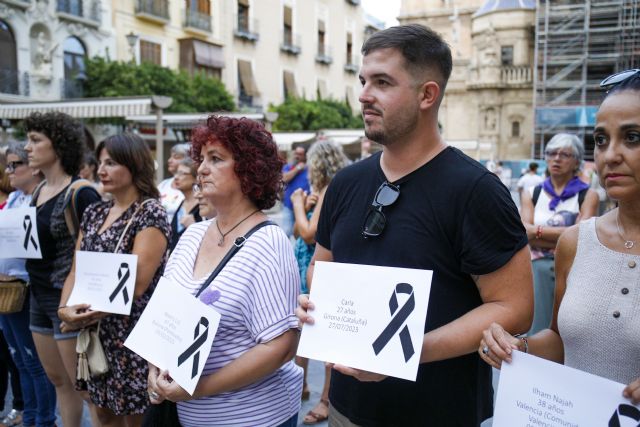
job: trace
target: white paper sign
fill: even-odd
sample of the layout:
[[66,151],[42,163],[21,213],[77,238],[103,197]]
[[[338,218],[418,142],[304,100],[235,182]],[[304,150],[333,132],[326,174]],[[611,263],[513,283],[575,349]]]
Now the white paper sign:
[[[514,351],[511,365],[503,362],[501,370],[493,423],[493,427],[526,427],[530,426],[561,427],[614,427],[637,426],[640,419],[640,407],[631,405],[631,402],[621,395],[625,385],[518,351]],[[624,414],[635,414],[630,417]]]
[[74,288],[67,302],[68,306],[79,304],[90,304],[92,310],[118,314],[129,315],[132,307],[137,271],[137,255],[81,251],[76,251],[76,263]]
[[209,306],[201,302],[179,285],[162,276],[148,304],[124,345],[160,369],[168,370],[172,378],[192,396],[207,359],[220,321],[221,315]]
[[41,259],[42,257],[36,222],[36,207],[22,207],[18,208],[6,209],[0,210],[0,258],[20,258]]
[[433,271],[339,263],[316,262],[314,270],[313,283],[310,299],[316,308],[310,313],[316,322],[312,325],[304,324],[298,348],[298,356],[339,364],[391,376],[415,381],[420,358]]

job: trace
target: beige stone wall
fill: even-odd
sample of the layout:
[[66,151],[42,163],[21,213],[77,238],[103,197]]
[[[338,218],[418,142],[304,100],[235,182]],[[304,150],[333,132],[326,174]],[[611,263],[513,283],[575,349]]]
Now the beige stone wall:
[[[222,80],[229,91],[237,97],[239,88],[238,77],[238,60],[250,61],[260,95],[256,102],[266,109],[268,105],[281,103],[284,99],[283,71],[293,72],[299,96],[315,99],[319,80],[325,81],[329,97],[344,100],[348,92],[352,94],[351,105],[359,108],[356,95],[360,87],[356,73],[345,71],[347,34],[351,32],[355,64],[360,64],[359,50],[363,42],[364,30],[363,12],[361,6],[355,6],[344,0],[249,0],[250,30],[260,36],[257,42],[246,41],[234,36],[237,8],[237,0],[211,0],[212,22],[212,32],[186,31],[183,24],[186,0],[169,0],[170,21],[165,23],[142,19],[135,14],[135,0],[113,0],[113,17],[116,39],[116,58],[122,60],[130,60],[131,56],[125,35],[132,31],[143,39],[162,44],[163,65],[174,69],[179,67],[180,55],[178,39],[194,37],[223,47],[225,66],[222,72]],[[297,56],[281,52],[282,32],[285,6],[292,8],[294,44],[300,44],[301,51]],[[318,19],[324,19],[326,31],[326,44],[331,51],[332,63],[325,66],[316,62]]]
[[[454,60],[453,70],[440,111],[440,119],[445,139],[450,143],[461,147],[471,156],[484,159],[513,159],[530,157],[533,140],[533,68],[534,50],[533,29],[536,11],[522,10],[496,11],[477,17],[472,16],[482,4],[483,0],[425,0],[403,0],[399,22],[404,23],[418,22],[428,26],[441,34],[451,47]],[[513,66],[501,66],[501,46],[513,46]],[[513,126],[519,127],[519,136],[512,136]]]

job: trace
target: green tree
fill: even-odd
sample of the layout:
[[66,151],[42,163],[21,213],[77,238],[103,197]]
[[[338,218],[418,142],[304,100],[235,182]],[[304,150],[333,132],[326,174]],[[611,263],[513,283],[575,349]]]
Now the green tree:
[[287,98],[284,103],[276,106],[271,106],[270,110],[278,113],[278,118],[274,124],[274,130],[279,131],[294,131],[328,129],[362,128],[363,124],[361,117],[353,115],[348,105],[344,102],[330,99],[326,100],[308,100],[300,98]]
[[202,74],[197,74],[192,77],[184,71],[176,71],[150,63],[143,63],[139,65],[129,62],[108,61],[100,56],[87,60],[86,69],[87,78],[84,89],[86,97],[103,97],[157,95],[169,96],[173,98],[173,103],[167,112],[199,112],[232,111],[235,106],[232,97],[220,81]]

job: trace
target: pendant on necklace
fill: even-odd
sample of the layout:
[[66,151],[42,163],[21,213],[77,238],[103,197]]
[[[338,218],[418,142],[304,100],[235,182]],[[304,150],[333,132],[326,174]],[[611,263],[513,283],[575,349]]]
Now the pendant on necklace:
[[219,238],[218,245],[220,247],[222,247],[224,243],[224,236],[222,236]]
[[624,244],[624,246],[626,249],[630,249],[634,247],[634,242],[629,240],[626,240]]

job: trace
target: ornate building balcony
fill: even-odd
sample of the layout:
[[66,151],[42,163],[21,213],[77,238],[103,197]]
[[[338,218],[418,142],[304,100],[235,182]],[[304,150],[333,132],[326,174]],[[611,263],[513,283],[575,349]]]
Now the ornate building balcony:
[[60,18],[69,20],[82,22],[91,25],[95,25],[100,23],[101,18],[100,1],[98,0],[58,0],[57,3],[56,10]]
[[168,0],[136,0],[135,13],[137,17],[161,24],[167,24],[170,20],[169,15]]
[[533,81],[532,70],[530,66],[502,66],[500,72],[500,79],[503,84],[508,86],[521,85],[531,85]]
[[184,27],[188,29],[194,29],[210,33],[211,31],[212,33],[211,15],[195,10],[188,9],[186,10]]
[[28,97],[30,93],[30,75],[26,72],[20,72],[16,70],[0,68],[0,93],[12,95],[15,95]]

